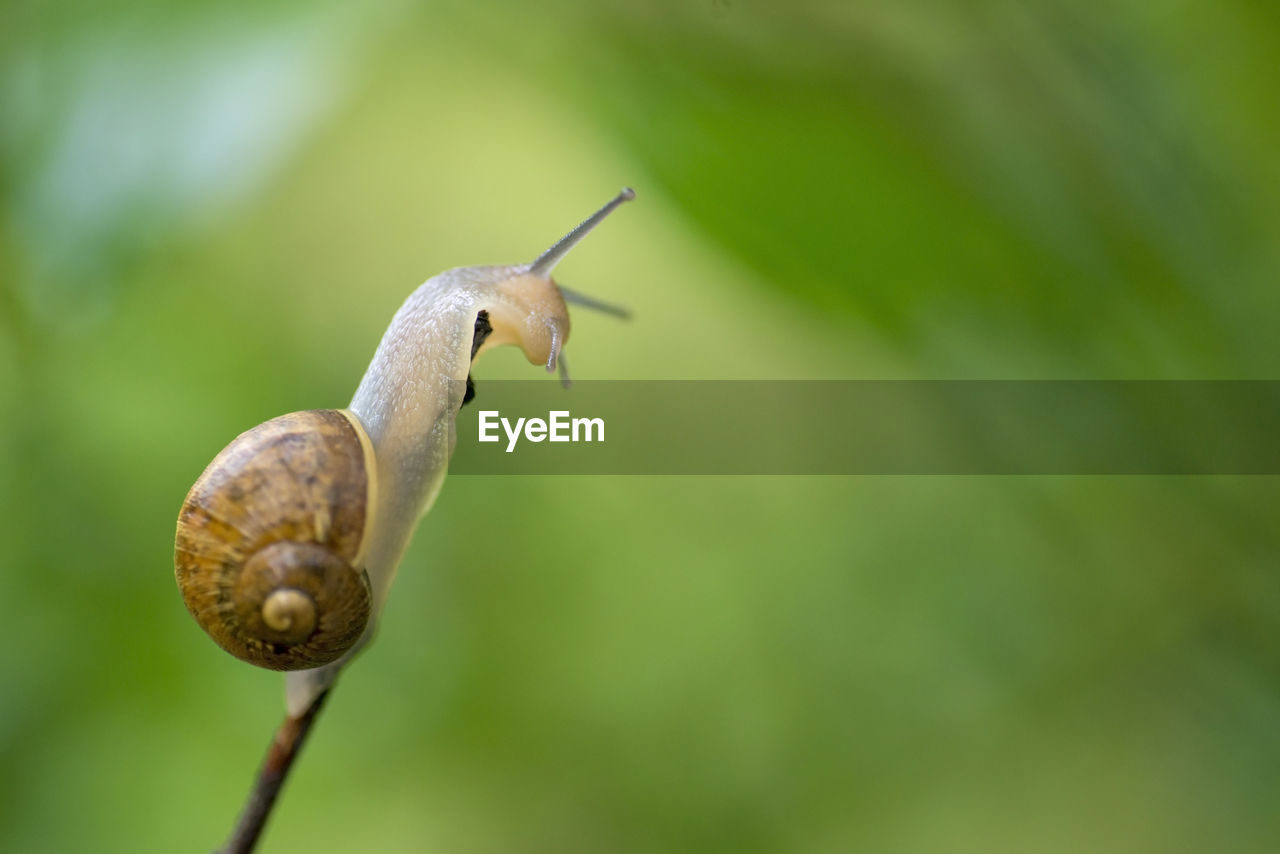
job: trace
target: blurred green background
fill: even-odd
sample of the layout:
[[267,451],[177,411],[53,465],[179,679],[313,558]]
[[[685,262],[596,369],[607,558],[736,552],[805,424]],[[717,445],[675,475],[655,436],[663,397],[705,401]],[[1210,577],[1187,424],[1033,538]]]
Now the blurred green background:
[[[219,652],[188,618],[171,579],[173,526],[182,496],[205,464],[237,432],[285,411],[345,405],[394,309],[418,282],[450,266],[527,261],[626,183],[639,193],[556,271],[564,284],[633,307],[634,323],[578,312],[568,354],[579,378],[1278,378],[1280,316],[1280,12],[1273,3],[1025,2],[548,2],[528,9],[494,3],[14,3],[0,12],[0,532],[0,851],[207,851],[225,838],[282,708],[280,679]],[[377,641],[341,680],[269,828],[263,851],[804,851],[1274,851],[1280,843],[1279,487],[1274,478],[547,478],[451,477],[404,562]],[[539,375],[511,350],[480,361],[476,379]]]

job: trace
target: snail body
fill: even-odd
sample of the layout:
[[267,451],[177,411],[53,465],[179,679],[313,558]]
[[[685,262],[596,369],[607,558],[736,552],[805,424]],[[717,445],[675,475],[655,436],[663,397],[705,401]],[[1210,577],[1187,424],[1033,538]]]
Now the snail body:
[[594,302],[562,290],[550,277],[551,269],[588,232],[632,193],[628,188],[530,264],[455,268],[431,278],[414,291],[394,316],[347,410],[311,410],[281,416],[243,433],[213,460],[192,488],[180,512],[175,547],[175,576],[189,611],[218,644],[237,657],[263,667],[289,671],[288,696],[290,709],[305,708],[370,636],[403,553],[418,522],[440,490],[455,443],[455,415],[471,394],[470,366],[480,352],[509,343],[520,347],[531,362],[565,374],[561,352],[570,330],[566,296],[594,306]]

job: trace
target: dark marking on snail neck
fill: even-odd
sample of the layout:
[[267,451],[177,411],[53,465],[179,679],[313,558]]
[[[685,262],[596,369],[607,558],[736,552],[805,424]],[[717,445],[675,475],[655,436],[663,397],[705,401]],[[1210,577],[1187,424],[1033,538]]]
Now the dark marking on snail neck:
[[[474,327],[470,358],[473,362],[479,350],[489,336],[493,331],[488,312],[482,309],[477,315]],[[465,393],[462,405],[469,403],[475,396],[475,384],[468,370]]]

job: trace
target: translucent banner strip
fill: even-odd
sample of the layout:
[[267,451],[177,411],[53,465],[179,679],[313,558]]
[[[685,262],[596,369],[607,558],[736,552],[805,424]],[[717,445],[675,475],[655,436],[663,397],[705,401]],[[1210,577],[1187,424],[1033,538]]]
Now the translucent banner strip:
[[567,390],[549,381],[477,381],[477,397],[459,413],[452,475],[598,475],[1141,475],[1280,474],[1280,381],[579,381]]

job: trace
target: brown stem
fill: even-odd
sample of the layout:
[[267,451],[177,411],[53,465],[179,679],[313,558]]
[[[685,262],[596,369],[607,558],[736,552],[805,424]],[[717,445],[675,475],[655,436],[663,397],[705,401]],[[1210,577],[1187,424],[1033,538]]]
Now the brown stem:
[[267,752],[253,788],[230,838],[219,854],[251,854],[268,819],[289,771],[328,695],[327,689],[318,696],[302,714],[296,717],[287,716],[277,732]]

